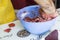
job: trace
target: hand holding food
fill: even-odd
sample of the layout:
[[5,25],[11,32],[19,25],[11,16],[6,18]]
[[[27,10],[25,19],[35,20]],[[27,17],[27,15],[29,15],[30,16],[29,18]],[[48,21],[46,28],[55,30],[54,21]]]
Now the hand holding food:
[[43,18],[44,16],[45,20],[47,18],[52,18],[50,17],[54,18],[52,17],[56,18],[54,17],[58,16],[58,14],[54,5],[52,0],[35,0],[35,2],[36,2],[42,7],[40,8],[44,11],[41,12]]

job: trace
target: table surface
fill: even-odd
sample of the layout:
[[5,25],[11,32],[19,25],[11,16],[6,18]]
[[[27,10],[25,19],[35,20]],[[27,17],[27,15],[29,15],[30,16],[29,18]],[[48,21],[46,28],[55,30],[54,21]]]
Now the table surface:
[[[50,31],[52,32],[52,31],[56,29],[56,30],[60,31],[60,9],[59,7],[57,10],[59,14],[59,17],[58,15],[57,20],[55,24],[51,29]],[[39,40],[44,40],[46,36],[44,36]],[[15,10],[16,14],[18,11],[19,10]],[[60,32],[59,33],[59,40],[60,40]],[[48,34],[49,34],[49,33],[48,32]]]
[[[3,38],[3,39],[0,39],[0,40],[19,40],[19,38],[15,37],[17,35],[15,34],[19,30],[25,29],[22,26],[19,20],[14,21],[13,23],[15,23],[16,24],[16,27],[18,27],[18,28],[12,28],[13,29],[12,32],[8,33],[11,34],[11,33],[14,33],[14,36],[10,38],[6,38],[7,39]],[[50,31],[52,31],[56,29],[56,30],[59,30],[60,31],[60,15],[57,17],[57,20],[55,24],[51,29]],[[7,28],[8,28],[8,24],[9,24],[13,22],[8,23],[3,25],[0,25],[0,36],[4,36],[4,35],[7,35],[8,34],[2,31],[3,30]],[[42,38],[40,40],[45,40],[46,35],[48,35],[49,33],[45,35],[42,36]],[[60,14],[60,9],[57,9],[58,12],[59,12],[59,14]],[[59,33],[59,40],[60,40],[60,33]],[[18,12],[18,10],[15,10],[16,13]],[[5,36],[5,37],[7,37]],[[19,26],[19,27],[18,26]],[[5,33],[5,34],[4,33]],[[1,38],[1,37],[0,37]],[[22,39],[21,39],[22,40]],[[28,39],[27,39],[28,40]]]

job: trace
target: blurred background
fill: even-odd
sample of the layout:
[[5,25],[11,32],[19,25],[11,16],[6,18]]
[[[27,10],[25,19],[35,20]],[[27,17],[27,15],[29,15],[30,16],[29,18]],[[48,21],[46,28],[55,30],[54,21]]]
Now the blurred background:
[[[20,9],[26,6],[32,5],[36,5],[37,3],[33,1],[35,0],[11,0],[13,5],[15,9]],[[60,0],[53,0],[55,4],[56,8],[60,8]]]

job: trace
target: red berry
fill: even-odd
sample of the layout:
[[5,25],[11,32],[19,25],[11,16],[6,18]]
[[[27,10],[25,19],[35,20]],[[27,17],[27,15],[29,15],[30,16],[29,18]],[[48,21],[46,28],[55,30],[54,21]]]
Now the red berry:
[[15,25],[16,24],[12,23],[8,25],[10,27],[14,27]]
[[31,18],[27,17],[26,16],[24,20],[28,22],[32,21],[31,20]]
[[12,30],[9,28],[4,30],[4,31],[8,33]]

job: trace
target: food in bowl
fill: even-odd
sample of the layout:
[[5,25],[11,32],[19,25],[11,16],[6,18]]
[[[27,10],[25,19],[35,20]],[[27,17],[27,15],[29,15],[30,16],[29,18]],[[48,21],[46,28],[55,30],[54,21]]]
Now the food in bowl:
[[[26,17],[22,20],[24,20],[28,22],[44,22],[54,19],[53,17],[49,17],[46,19],[41,16],[43,15],[41,15],[34,18]],[[44,14],[43,14],[44,16],[46,15]],[[47,16],[48,16],[48,15],[47,14]]]
[[24,20],[28,22],[45,22],[51,20],[52,20],[52,18],[48,20],[43,19],[43,18],[39,16],[37,17],[32,19],[28,17],[25,17]]

